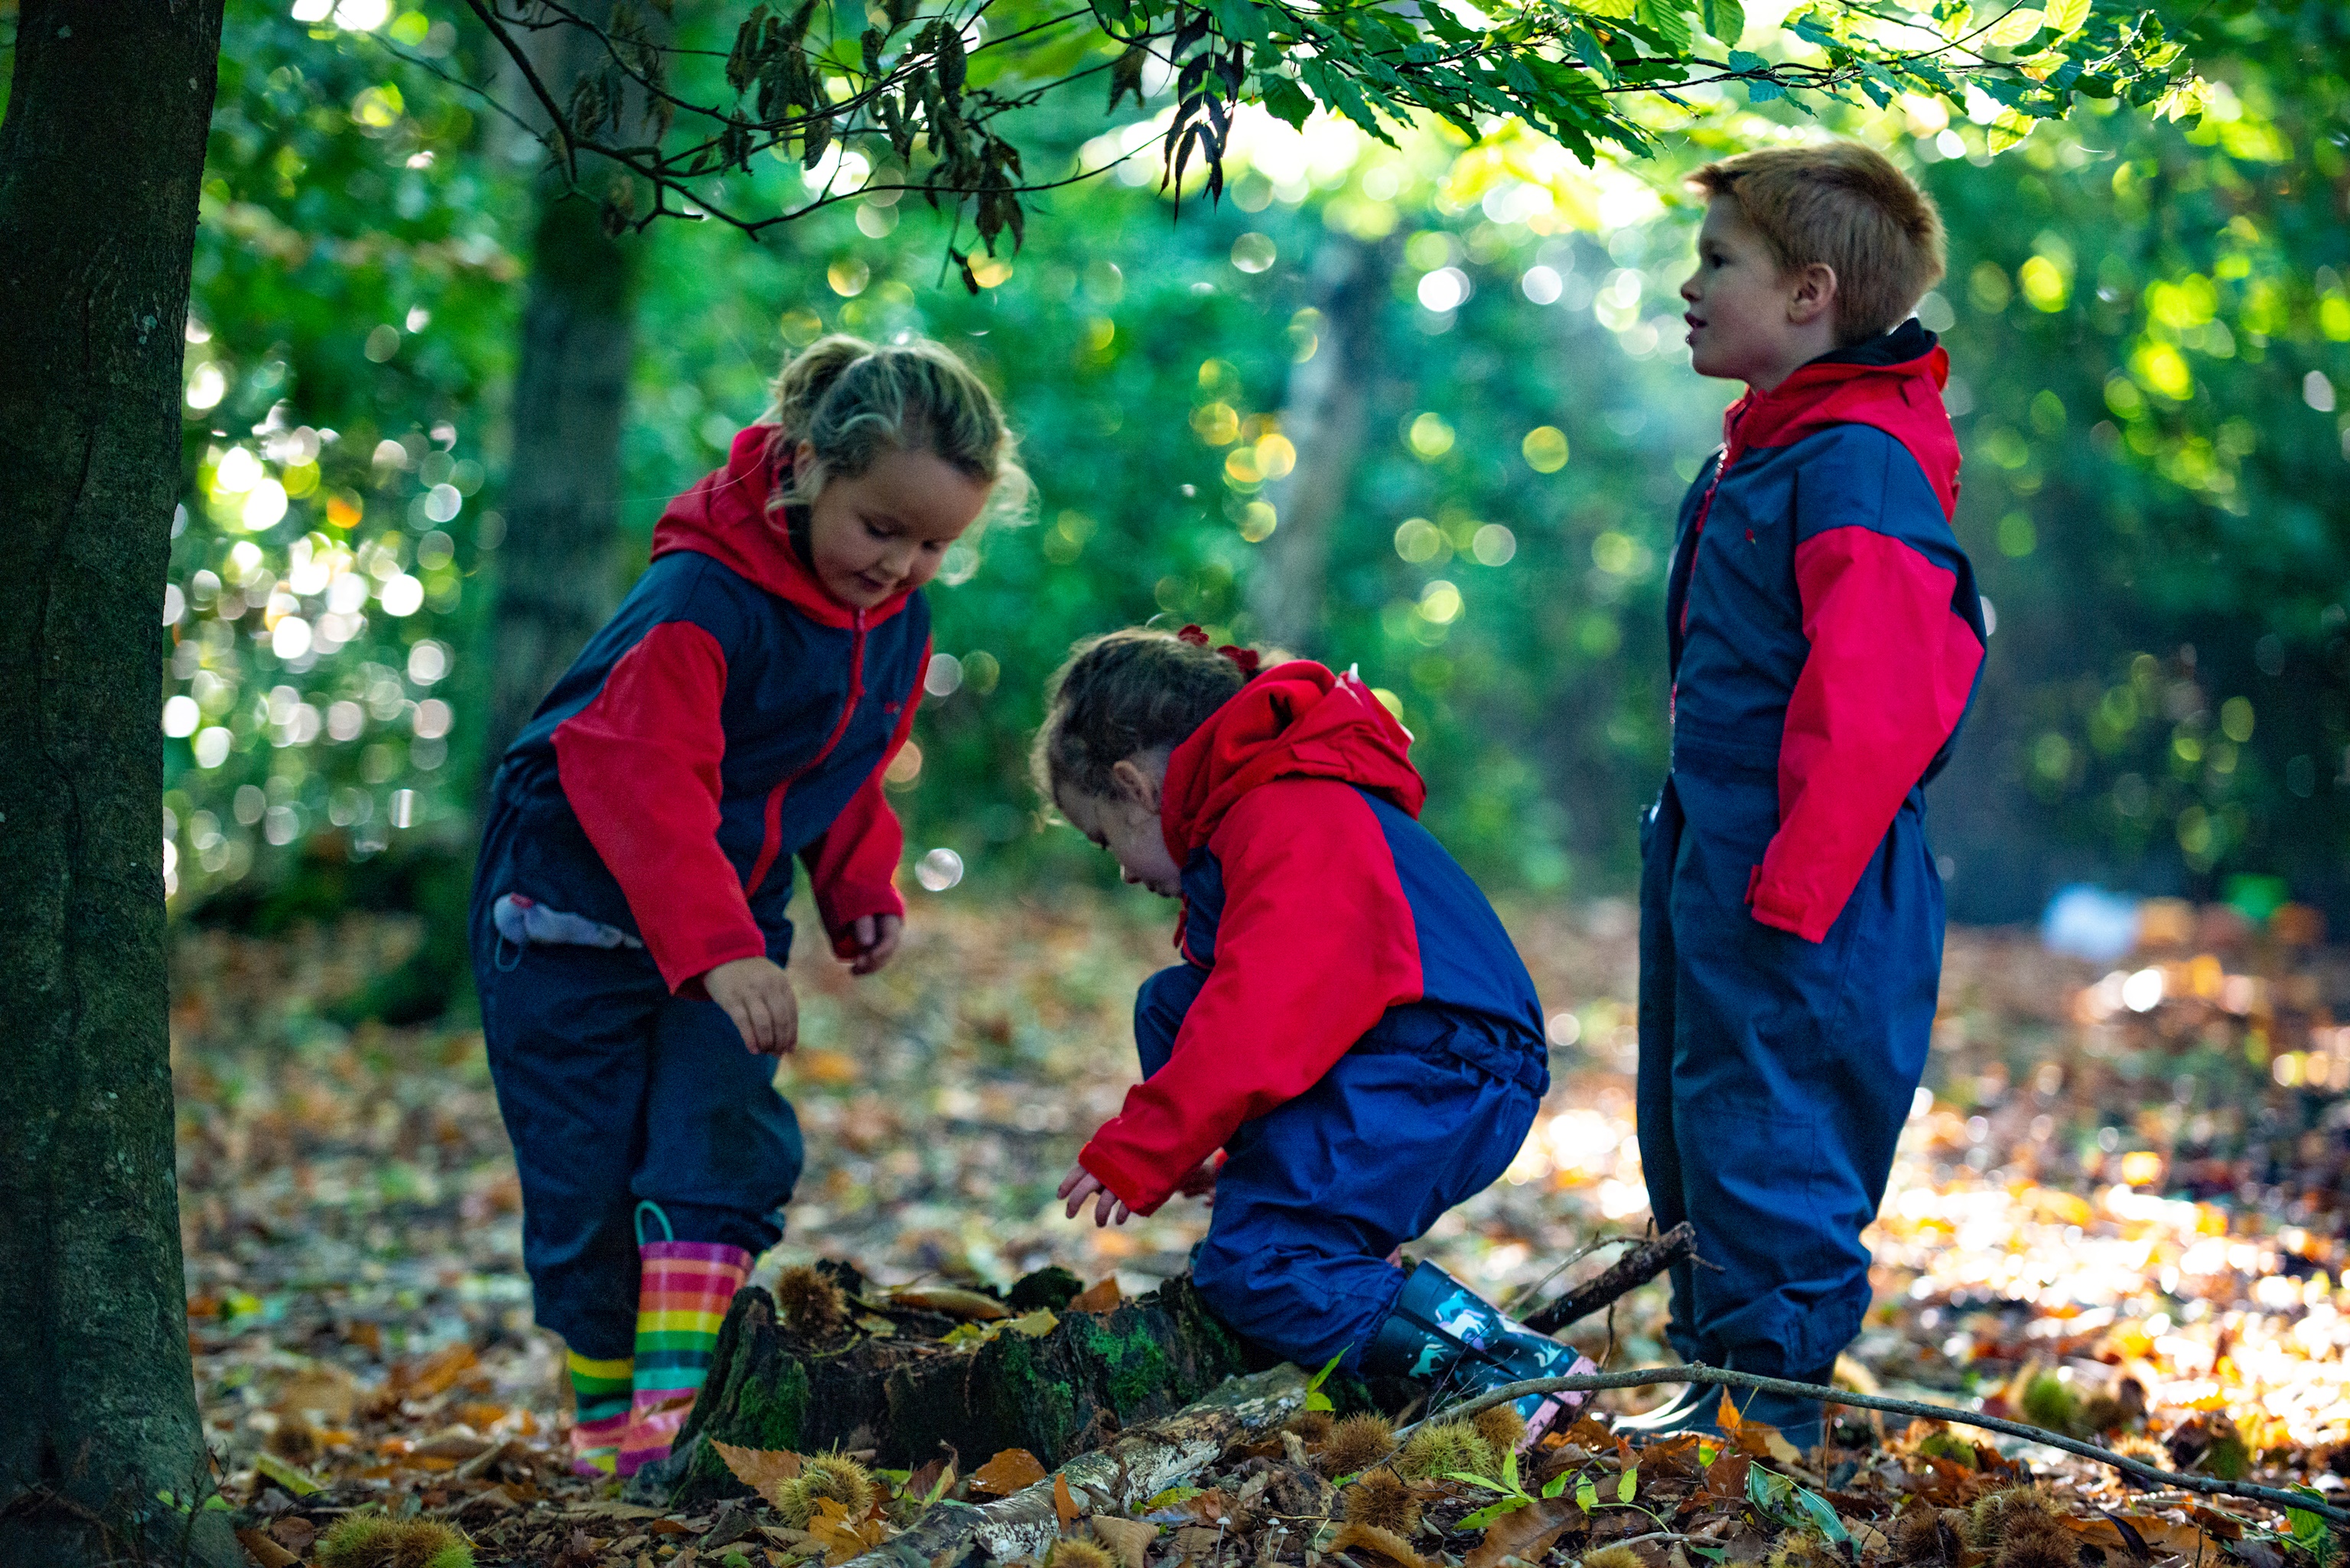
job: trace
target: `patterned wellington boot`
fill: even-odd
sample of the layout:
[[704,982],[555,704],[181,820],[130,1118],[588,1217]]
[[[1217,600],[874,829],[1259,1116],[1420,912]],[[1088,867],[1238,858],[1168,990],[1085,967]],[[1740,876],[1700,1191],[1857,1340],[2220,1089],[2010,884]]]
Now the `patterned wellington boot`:
[[596,1360],[573,1352],[567,1353],[567,1365],[574,1393],[575,1417],[570,1437],[573,1472],[589,1477],[615,1475],[619,1442],[631,1417],[632,1361],[628,1357]]
[[641,1273],[630,1419],[619,1443],[616,1473],[624,1478],[667,1457],[706,1376],[718,1332],[733,1297],[746,1279],[754,1259],[744,1249],[722,1243],[642,1240],[647,1210],[669,1231],[668,1220],[656,1205],[645,1202],[638,1207]]
[[[1366,1372],[1436,1379],[1449,1397],[1471,1396],[1528,1378],[1590,1373],[1596,1366],[1573,1350],[1517,1323],[1430,1263],[1421,1262],[1408,1278],[1392,1311],[1360,1359]],[[1579,1407],[1588,1396],[1564,1393],[1529,1396],[1515,1403],[1527,1426],[1523,1445],[1535,1441],[1561,1415]]]

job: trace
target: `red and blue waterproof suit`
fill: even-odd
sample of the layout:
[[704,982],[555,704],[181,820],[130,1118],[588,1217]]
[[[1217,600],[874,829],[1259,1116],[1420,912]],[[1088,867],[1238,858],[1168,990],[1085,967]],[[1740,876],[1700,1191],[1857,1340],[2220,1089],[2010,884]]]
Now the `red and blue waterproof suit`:
[[1652,1210],[1660,1228],[1692,1220],[1708,1269],[1675,1271],[1671,1339],[1686,1359],[1807,1379],[1828,1366],[1859,1327],[1870,1296],[1862,1230],[1874,1218],[1928,1050],[1941,961],[1942,893],[1924,827],[1922,786],[1941,766],[1975,689],[1986,637],[1971,569],[1952,532],[1959,454],[1940,395],[1948,357],[1917,322],[1809,363],[1769,392],[1751,392],[1727,410],[1724,448],[1699,475],[1683,505],[1667,591],[1673,690],[1671,771],[1644,825],[1638,1133]]
[[736,436],[728,463],[671,503],[655,532],[651,564],[509,748],[492,787],[473,896],[473,944],[490,1063],[523,1181],[525,1256],[542,1323],[591,1359],[629,1355],[637,1309],[636,1203],[660,1203],[678,1239],[764,1250],[782,1234],[775,1216],[798,1178],[803,1150],[795,1114],[772,1086],[773,1061],[748,1054],[733,1022],[701,992],[702,975],[746,956],[788,960],[793,857],[806,862],[820,919],[839,947],[858,917],[904,912],[893,882],[903,836],[882,792],[884,770],[910,731],[928,654],[928,609],[918,591],[863,610],[834,599],[805,563],[805,509],[767,507],[787,473],[770,454],[771,427],[754,426]]
[[1409,737],[1360,680],[1302,660],[1260,673],[1170,756],[1161,828],[1182,877],[1181,963],[1151,977],[1137,998],[1136,1030],[1144,1079],[1080,1153],[1081,1164],[1137,1213],[1152,1213],[1219,1147],[1227,1157],[1217,1176],[1211,1230],[1193,1260],[1193,1280],[1213,1309],[1248,1341],[1302,1365],[1352,1364],[1388,1314],[1405,1278],[1388,1255],[1501,1174],[1519,1149],[1549,1083],[1540,1008],[1532,981],[1499,919],[1472,881],[1416,819],[1425,786],[1406,755]]

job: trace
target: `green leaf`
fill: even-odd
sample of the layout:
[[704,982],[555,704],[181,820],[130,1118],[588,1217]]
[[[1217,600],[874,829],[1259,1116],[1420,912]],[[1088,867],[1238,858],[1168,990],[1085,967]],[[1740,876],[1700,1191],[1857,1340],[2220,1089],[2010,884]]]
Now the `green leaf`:
[[2091,0],[2051,0],[2044,12],[2043,22],[2048,30],[2061,38],[2077,31],[2086,23],[2091,8]]
[[1745,24],[1745,16],[1741,0],[1699,0],[1700,22],[1707,34],[1726,45],[1735,47],[1742,34]]
[[1598,1504],[1598,1496],[1596,1483],[1587,1477],[1579,1477],[1576,1481],[1575,1499],[1578,1508],[1587,1514],[1596,1511]]
[[1832,1506],[1823,1499],[1783,1476],[1777,1475],[1757,1465],[1749,1469],[1747,1484],[1748,1499],[1762,1514],[1785,1527],[1814,1530],[1832,1544],[1844,1544],[1851,1536]]
[[1319,1371],[1313,1375],[1307,1383],[1304,1408],[1309,1411],[1328,1411],[1335,1408],[1329,1398],[1319,1392],[1323,1385],[1331,1376],[1344,1355],[1343,1351],[1330,1358]]
[[1457,1528],[1462,1531],[1483,1528],[1503,1515],[1530,1505],[1533,1500],[1523,1493],[1507,1496],[1463,1518]]
[[1512,1492],[1523,1492],[1523,1489],[1520,1479],[1517,1452],[1513,1449],[1503,1456],[1502,1480]]
[[1637,1492],[1639,1469],[1635,1465],[1621,1472],[1616,1490],[1618,1501],[1625,1503],[1631,1503]]
[[298,1498],[310,1495],[322,1490],[321,1484],[298,1468],[275,1455],[265,1452],[256,1457],[255,1468],[263,1475],[285,1489],[291,1495]]
[[1570,1479],[1566,1472],[1561,1471],[1543,1486],[1541,1496],[1546,1500],[1555,1499],[1561,1495]]
[[1491,1479],[1470,1472],[1448,1472],[1447,1479],[1471,1484],[1492,1491],[1508,1494],[1516,1490],[1500,1484]]

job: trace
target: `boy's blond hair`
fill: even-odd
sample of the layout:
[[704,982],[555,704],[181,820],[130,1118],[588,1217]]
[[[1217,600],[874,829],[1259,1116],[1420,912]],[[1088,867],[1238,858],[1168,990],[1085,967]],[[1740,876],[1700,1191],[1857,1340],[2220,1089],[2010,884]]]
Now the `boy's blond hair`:
[[1834,270],[1837,282],[1836,338],[1842,348],[1898,325],[1944,272],[1944,230],[1935,203],[1882,154],[1854,141],[1830,140],[1754,151],[1707,164],[1691,176],[1690,183],[1712,196],[1727,196],[1764,239],[1783,271],[1824,263]]

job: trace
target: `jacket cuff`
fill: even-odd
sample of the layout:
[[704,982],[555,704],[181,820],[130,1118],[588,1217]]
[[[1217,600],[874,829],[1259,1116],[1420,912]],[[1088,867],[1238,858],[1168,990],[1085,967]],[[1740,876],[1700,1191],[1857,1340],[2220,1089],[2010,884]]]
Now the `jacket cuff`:
[[676,944],[665,941],[655,947],[647,933],[656,965],[673,995],[703,995],[702,977],[718,966],[743,959],[768,956],[768,945],[764,934],[754,929],[746,932],[715,931],[683,953]]
[[1834,911],[1822,919],[1817,911],[1808,909],[1801,900],[1788,898],[1776,888],[1763,881],[1764,867],[1759,865],[1752,867],[1746,897],[1752,916],[1758,923],[1797,935],[1807,942],[1823,943],[1834,921]]
[[1170,1192],[1159,1184],[1146,1179],[1118,1159],[1113,1152],[1101,1142],[1098,1135],[1079,1152],[1078,1162],[1139,1217],[1154,1213],[1166,1200]]

